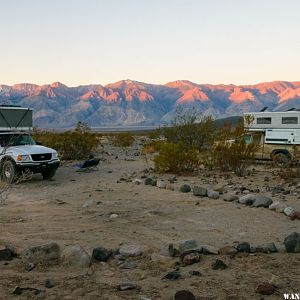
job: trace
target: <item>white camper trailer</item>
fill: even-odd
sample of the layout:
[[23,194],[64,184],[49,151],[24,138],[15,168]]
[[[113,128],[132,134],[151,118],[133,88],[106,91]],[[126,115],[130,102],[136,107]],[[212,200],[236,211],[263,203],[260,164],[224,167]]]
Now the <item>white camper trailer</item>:
[[294,110],[293,111],[279,112],[261,112],[245,113],[243,117],[252,116],[253,120],[249,127],[249,131],[260,131],[264,132],[265,138],[265,143],[274,144],[283,144],[300,145],[300,111]]

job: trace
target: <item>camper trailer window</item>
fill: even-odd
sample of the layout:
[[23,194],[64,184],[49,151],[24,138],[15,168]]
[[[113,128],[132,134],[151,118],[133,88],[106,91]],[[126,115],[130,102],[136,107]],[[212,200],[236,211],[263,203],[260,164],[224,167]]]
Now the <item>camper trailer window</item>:
[[257,119],[257,124],[271,124],[271,117],[260,117],[258,118]]
[[298,124],[298,117],[282,117],[282,124]]

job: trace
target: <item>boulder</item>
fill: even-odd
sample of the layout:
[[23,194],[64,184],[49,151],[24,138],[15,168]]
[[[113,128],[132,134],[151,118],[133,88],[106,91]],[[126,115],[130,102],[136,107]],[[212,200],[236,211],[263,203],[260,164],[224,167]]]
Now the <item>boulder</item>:
[[284,214],[288,216],[292,215],[295,211],[296,210],[292,207],[286,207],[284,210]]
[[152,185],[153,180],[151,180],[153,179],[149,177],[145,179],[144,184],[147,185]]
[[186,184],[184,184],[180,187],[180,191],[184,193],[188,193],[192,190],[191,189],[190,185]]
[[97,260],[98,261],[102,261],[106,262],[111,256],[112,254],[112,250],[109,250],[105,248],[101,247],[97,247],[93,249],[92,255],[93,259]]
[[63,261],[72,266],[83,268],[88,268],[91,264],[91,259],[88,253],[79,245],[73,245],[65,248],[62,254]]
[[238,252],[237,249],[232,246],[223,246],[225,247],[221,247],[219,250],[219,254],[222,255],[234,255]]
[[300,251],[300,234],[295,232],[294,232],[288,236],[284,239],[284,243],[286,251],[286,252],[291,253],[299,253]]
[[275,292],[275,288],[272,284],[267,282],[263,282],[263,283],[258,284],[255,291],[257,292],[255,293],[258,293],[262,295],[270,295],[274,293]]
[[175,293],[174,299],[177,300],[196,300],[196,298],[193,293],[187,290],[180,290]]
[[207,191],[207,196],[212,199],[218,199],[220,196],[219,192],[209,189]]
[[261,195],[256,195],[255,198],[255,200],[253,204],[251,205],[254,207],[263,207],[267,208],[268,207],[273,203],[272,199],[269,198],[265,196]]
[[256,199],[255,195],[253,194],[248,194],[240,197],[239,198],[238,202],[245,205],[252,205]]
[[201,252],[202,250],[201,246],[200,248],[196,240],[190,239],[186,239],[188,240],[180,240],[178,243],[179,249],[179,253],[180,255],[184,255],[185,253],[193,251],[197,251]]
[[156,185],[157,187],[162,189],[166,189],[167,184],[166,183],[164,180],[158,179],[156,183]]
[[198,263],[200,261],[200,257],[199,253],[195,252],[193,252],[182,256],[182,261],[184,265],[190,265],[196,263]]
[[243,242],[237,245],[237,251],[240,252],[244,252],[249,253],[250,251],[250,244],[247,242]]
[[140,245],[129,244],[125,244],[121,246],[119,250],[119,253],[126,256],[135,257],[142,255],[143,251],[143,247]]
[[193,192],[194,196],[204,197],[207,196],[207,188],[203,186],[194,186],[193,188]]
[[239,199],[237,195],[228,193],[229,194],[225,194],[223,198],[225,200],[223,201],[229,202],[238,201]]
[[210,245],[202,245],[202,250],[203,254],[210,254],[215,255],[219,254],[219,250],[215,247]]
[[55,242],[50,242],[50,243],[42,245],[36,246],[31,246],[25,249],[23,253],[23,256],[27,262],[31,262],[35,264],[46,262],[54,261],[60,258],[60,249],[59,245]]

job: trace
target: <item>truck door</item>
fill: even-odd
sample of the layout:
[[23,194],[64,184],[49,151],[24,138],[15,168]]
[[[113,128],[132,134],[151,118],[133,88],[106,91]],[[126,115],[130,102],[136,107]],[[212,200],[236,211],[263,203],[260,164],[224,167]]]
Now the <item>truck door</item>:
[[256,145],[259,145],[259,148],[256,153],[255,156],[256,159],[263,159],[263,149],[264,151],[263,142],[264,142],[263,139],[263,135],[261,134],[253,134],[252,138],[252,142]]

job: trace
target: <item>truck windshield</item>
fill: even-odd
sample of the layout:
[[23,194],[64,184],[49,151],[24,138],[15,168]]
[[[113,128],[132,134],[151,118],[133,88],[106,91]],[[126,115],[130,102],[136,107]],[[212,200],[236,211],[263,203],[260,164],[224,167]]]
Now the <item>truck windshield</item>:
[[26,134],[2,134],[4,135],[0,135],[0,145],[3,147],[11,146],[30,145],[34,145],[36,144],[32,137],[30,135]]

